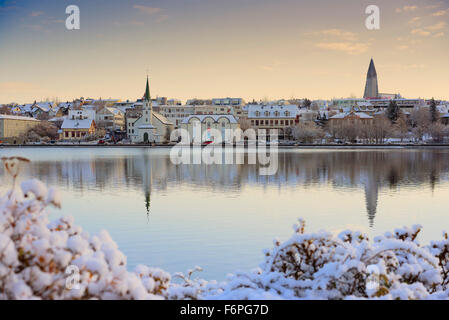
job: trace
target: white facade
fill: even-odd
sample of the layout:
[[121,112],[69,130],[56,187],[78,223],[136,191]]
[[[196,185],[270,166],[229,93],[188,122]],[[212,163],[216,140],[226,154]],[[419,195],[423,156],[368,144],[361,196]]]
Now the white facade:
[[202,143],[210,141],[214,142],[218,142],[218,137],[214,137],[212,129],[215,129],[220,135],[221,142],[238,142],[229,135],[230,131],[234,133],[240,127],[236,119],[233,115],[192,115],[182,121],[181,128],[189,132],[190,143],[198,142]]

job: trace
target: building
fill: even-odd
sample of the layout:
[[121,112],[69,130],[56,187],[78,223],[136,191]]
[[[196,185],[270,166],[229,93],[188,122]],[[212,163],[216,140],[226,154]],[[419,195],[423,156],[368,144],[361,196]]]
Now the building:
[[374,118],[371,116],[363,112],[356,112],[355,110],[351,110],[350,112],[339,113],[329,118],[329,125],[332,126],[338,125],[344,123],[349,123],[353,124],[358,123],[364,124],[372,122]]
[[78,119],[79,120],[91,119],[94,120],[96,119],[96,112],[94,108],[79,108],[75,109],[69,109],[67,119],[74,120]]
[[367,75],[364,96],[365,99],[371,99],[378,98],[379,96],[378,81],[377,74],[373,59],[371,59]]
[[172,123],[176,129],[180,128],[182,121],[186,118],[194,114],[195,110],[195,106],[181,105],[164,105],[159,107],[159,113],[162,115]]
[[161,143],[169,141],[171,132],[174,128],[173,124],[167,118],[160,114],[153,111],[153,105],[150,94],[149,80],[147,77],[146,91],[143,100],[143,105],[141,110],[132,110],[127,114],[126,125],[127,134],[132,143]]
[[[251,127],[257,130],[262,129],[268,130],[277,129],[279,133],[279,138],[287,138],[290,134],[288,129],[296,125],[299,120],[298,118],[300,114],[298,106],[294,105],[248,105],[248,120],[250,121]],[[270,133],[267,130],[267,135]]]
[[239,130],[239,125],[236,119],[233,115],[192,115],[185,119],[184,119],[181,125],[181,128],[188,131],[190,138],[190,143],[197,142],[196,137],[201,137],[201,143],[208,142],[217,142],[211,132],[212,129],[214,129],[221,133],[221,142],[227,142],[232,143],[237,141],[229,135],[227,135],[227,132],[235,133],[238,128]]
[[96,113],[95,119],[98,126],[105,129],[110,132],[119,131],[123,131],[125,127],[125,117],[122,111],[116,108],[110,107],[104,107]]
[[414,109],[416,108],[420,108],[426,106],[426,103],[424,99],[372,99],[371,101],[370,99],[370,104],[374,107],[378,109],[384,109],[388,107],[391,102],[392,101],[397,102],[396,103],[401,109],[402,110],[406,112],[410,112]]
[[359,98],[345,98],[343,99],[336,99],[332,100],[331,105],[332,108],[337,109],[351,108],[358,105],[362,103],[366,103],[368,101],[367,100]]
[[230,106],[232,114],[238,119],[245,116],[243,110],[242,111],[243,106],[247,103],[241,98],[214,98],[216,99],[212,99],[212,105],[217,106]]
[[16,116],[4,115],[0,115],[0,139],[3,143],[18,144],[23,143],[23,138],[20,137],[28,132],[32,128],[40,123],[40,121],[33,118],[28,117]]
[[78,119],[74,120],[70,119],[65,119],[61,127],[60,136],[60,140],[82,140],[89,136],[94,136],[96,133],[96,125],[95,120],[91,119],[82,119],[84,120]]

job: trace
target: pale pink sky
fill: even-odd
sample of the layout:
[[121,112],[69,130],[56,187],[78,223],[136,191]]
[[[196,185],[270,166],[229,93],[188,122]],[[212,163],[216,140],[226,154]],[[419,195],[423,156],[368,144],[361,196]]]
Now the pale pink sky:
[[69,31],[65,29],[65,6],[48,0],[38,1],[18,1],[0,1],[0,37],[2,44],[0,55],[0,103],[16,102],[21,103],[56,97],[62,100],[71,100],[77,97],[135,99],[142,96],[144,90],[146,69],[150,69],[152,95],[173,97],[185,100],[190,98],[241,97],[246,99],[306,97],[311,99],[356,96],[362,96],[366,73],[370,58],[374,57],[379,77],[380,92],[399,93],[410,98],[419,97],[449,99],[449,0],[382,0],[376,1],[381,10],[381,30],[371,32],[365,28],[365,8],[374,1],[286,0],[273,1],[263,0],[192,0],[78,1],[81,12],[81,31]]

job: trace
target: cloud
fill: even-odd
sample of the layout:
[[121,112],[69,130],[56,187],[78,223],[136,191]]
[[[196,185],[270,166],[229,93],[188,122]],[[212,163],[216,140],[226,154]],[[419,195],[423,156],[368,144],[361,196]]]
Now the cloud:
[[358,55],[367,52],[369,49],[370,45],[365,43],[345,42],[321,42],[314,45],[317,47],[323,49],[342,52],[352,55]]
[[422,23],[422,17],[416,16],[418,17],[415,17],[411,19],[410,19],[408,23],[410,24],[417,25],[421,25]]
[[442,16],[446,16],[444,15],[449,14],[449,8],[447,9],[438,11],[432,14],[434,16],[438,16],[436,17]]
[[438,33],[433,35],[432,38],[439,38],[444,36],[446,34],[444,32],[440,32]]
[[157,8],[148,6],[140,5],[133,5],[133,8],[138,10],[142,13],[150,15],[153,15],[161,12],[162,10],[161,8]]
[[399,50],[405,50],[409,49],[409,46],[407,45],[398,45],[396,48]]
[[31,12],[30,15],[32,17],[36,17],[40,16],[44,14],[44,12],[40,11],[33,11],[35,12]]
[[425,29],[433,31],[438,30],[444,29],[446,26],[447,25],[446,22],[441,22],[437,23],[437,24],[425,27]]
[[408,12],[412,12],[418,9],[418,7],[414,5],[412,6],[404,6],[401,8],[397,8],[396,11],[397,13]]
[[427,37],[432,36],[433,38],[437,38],[445,35],[444,34],[443,32],[436,32],[446,28],[447,24],[446,22],[437,22],[439,23],[421,28],[413,29],[410,34],[417,35]]
[[411,34],[416,35],[424,36],[426,37],[431,35],[431,32],[423,30],[424,29],[415,29],[411,31]]
[[157,23],[164,21],[168,19],[168,15],[164,14],[162,14],[164,11],[164,9],[160,8],[153,7],[142,5],[133,5],[133,8],[138,10],[140,13],[152,16],[157,16],[156,21]]
[[357,36],[355,33],[338,29],[325,29],[327,30],[322,30],[313,32],[305,33],[305,35],[312,35],[319,36],[317,35],[336,37],[340,38],[347,41],[355,41],[357,40]]

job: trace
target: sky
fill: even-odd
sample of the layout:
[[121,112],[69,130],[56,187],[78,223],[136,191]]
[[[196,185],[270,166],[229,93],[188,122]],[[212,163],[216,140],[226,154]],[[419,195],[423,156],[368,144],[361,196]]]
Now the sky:
[[[143,96],[147,71],[150,76],[152,97],[162,96],[181,99],[200,98],[241,97],[247,100],[293,98],[328,99],[363,95],[366,74],[370,59],[374,58],[379,79],[379,88],[381,93],[400,93],[407,98],[424,98],[449,99],[449,0],[225,0],[15,0],[0,0],[0,103],[23,103],[56,98],[63,101],[81,97],[129,99],[134,100]],[[364,12],[368,5],[377,5],[380,9],[380,30],[368,30],[364,24],[369,15]],[[67,18],[66,9],[67,5],[77,5],[80,10],[80,30],[67,30],[65,24]]]

